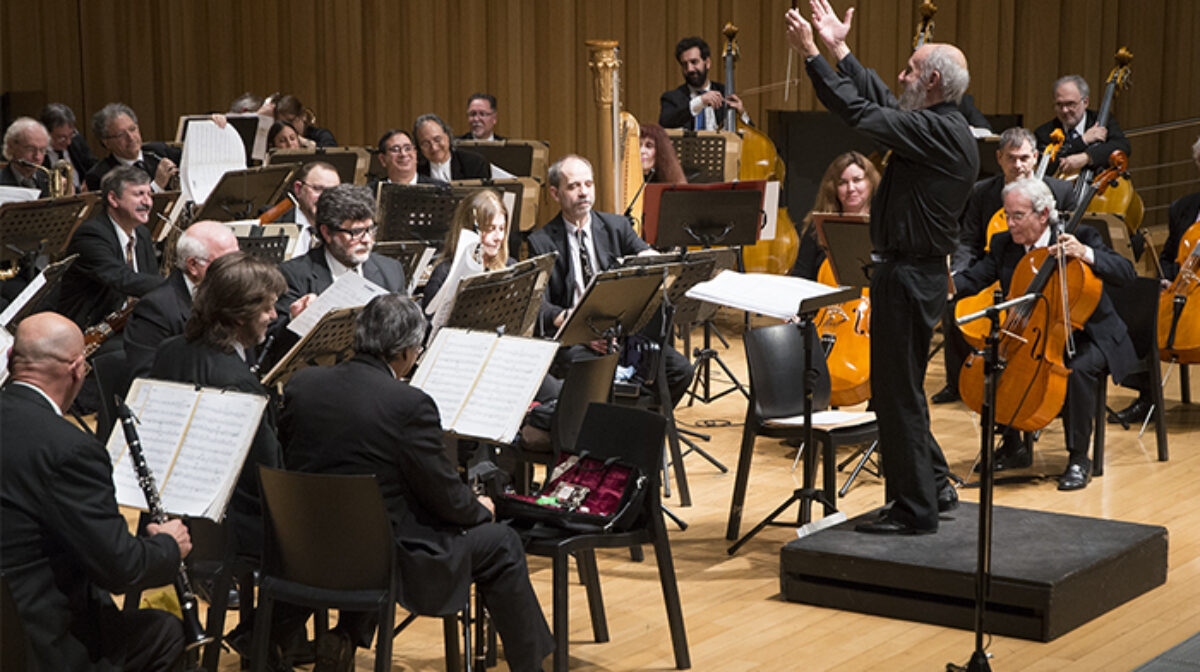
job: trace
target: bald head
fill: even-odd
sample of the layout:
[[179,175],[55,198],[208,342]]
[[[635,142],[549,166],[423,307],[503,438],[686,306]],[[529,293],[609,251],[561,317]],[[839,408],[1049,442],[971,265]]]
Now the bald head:
[[217,258],[238,250],[237,238],[224,223],[204,219],[189,226],[179,238],[176,250],[176,265],[182,271],[196,284],[202,282],[206,274],[208,266]]
[[943,100],[958,104],[969,83],[969,70],[966,58],[960,49],[950,43],[929,43],[919,48],[913,55],[913,62],[918,65],[921,79],[926,83],[930,83],[930,79],[936,71],[940,86],[933,87],[927,102],[931,104]]
[[9,365],[13,380],[31,384],[39,388],[64,409],[73,401],[86,374],[83,334],[75,323],[60,314],[49,312],[41,312],[25,318],[18,325]]

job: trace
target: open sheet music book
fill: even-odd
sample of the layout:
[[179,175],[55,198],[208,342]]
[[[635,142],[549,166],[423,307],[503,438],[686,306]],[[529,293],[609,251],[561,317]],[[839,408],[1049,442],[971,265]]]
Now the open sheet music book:
[[[171,514],[207,518],[219,523],[224,513],[267,404],[267,397],[245,393],[224,391],[214,388],[196,389],[195,385],[139,378],[134,381],[125,400],[138,421],[137,430],[147,464],[153,474],[165,510]],[[146,502],[129,453],[122,427],[118,424],[108,439],[107,448],[113,464],[113,479],[119,504],[145,510]]]
[[[772,274],[746,273],[724,270],[711,280],[697,284],[686,293],[687,297],[785,320],[797,315],[802,302],[818,299],[821,305],[849,300],[855,297],[857,290],[832,287],[802,278]],[[841,294],[845,294],[848,298],[837,298]]]
[[411,383],[429,394],[437,404],[443,429],[462,435],[500,442],[509,442],[516,436],[522,421],[558,349],[557,342],[448,328],[438,331]]
[[386,289],[357,274],[348,272],[341,276],[311,302],[306,309],[288,324],[288,329],[301,337],[305,336],[326,313],[337,309],[359,307],[363,306],[376,296],[388,293]]

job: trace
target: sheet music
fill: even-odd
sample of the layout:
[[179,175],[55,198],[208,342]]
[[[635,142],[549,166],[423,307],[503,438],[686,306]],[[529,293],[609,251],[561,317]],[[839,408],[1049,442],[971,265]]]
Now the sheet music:
[[711,280],[699,283],[686,292],[687,297],[787,320],[796,315],[801,301],[837,292],[839,289],[801,278],[779,275],[755,273],[740,273],[728,270],[723,270]]
[[452,427],[459,434],[506,442],[513,440],[534,396],[558,349],[558,344],[552,341],[514,337],[500,337],[496,342],[480,376]]
[[251,150],[251,158],[261,162],[265,161],[267,150],[267,140],[269,131],[275,120],[272,116],[253,114],[258,120],[253,146]]
[[776,180],[766,181],[764,190],[763,207],[765,218],[759,239],[762,240],[774,240],[777,230],[778,206],[781,184]]
[[14,342],[14,338],[5,327],[0,326],[0,385],[6,382],[9,374],[8,369],[8,361],[9,351]]
[[[165,475],[169,472],[196,402],[197,393],[191,385],[138,378],[131,386],[126,402],[137,419],[137,431],[147,465],[153,474],[160,495],[163,487]],[[118,422],[114,426],[106,446],[113,464],[113,477],[118,502],[123,505],[146,510],[146,501],[129,454],[122,424]]]
[[411,277],[408,280],[407,292],[408,296],[412,296],[419,281],[423,278],[427,278],[430,264],[435,253],[436,249],[432,247],[426,246],[422,251]]
[[16,202],[27,202],[39,199],[41,193],[39,189],[14,186],[0,186],[0,205]]
[[460,234],[453,263],[445,282],[426,308],[426,313],[434,316],[431,320],[431,334],[436,335],[449,317],[452,309],[460,280],[464,277],[483,272],[482,262],[475,259],[475,250],[479,247],[480,237],[475,232],[463,230]]
[[36,293],[42,287],[46,284],[45,271],[41,271],[33,281],[32,280],[5,309],[0,315],[0,325],[8,325],[17,314]]
[[431,396],[438,407],[443,429],[451,429],[498,337],[489,332],[448,329],[438,333],[413,378],[412,385],[421,389]]
[[[215,521],[220,520],[249,451],[267,400],[258,396],[258,402],[247,403],[246,395],[207,392],[199,396],[175,463],[165,478],[165,485],[162,489],[162,499],[165,510],[176,515],[204,516]],[[234,466],[238,468],[222,468],[218,465]]]
[[246,169],[245,149],[240,137],[231,124],[220,129],[213,121],[194,121],[189,124],[182,155],[180,170],[181,200],[189,200],[199,204],[205,202],[226,171]]
[[345,273],[309,304],[307,308],[288,324],[288,329],[303,338],[327,312],[338,309],[363,306],[376,296],[388,293],[386,289],[355,273]]

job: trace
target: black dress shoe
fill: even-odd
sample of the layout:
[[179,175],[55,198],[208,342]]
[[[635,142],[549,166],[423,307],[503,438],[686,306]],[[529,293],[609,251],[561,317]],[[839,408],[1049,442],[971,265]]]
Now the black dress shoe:
[[930,529],[918,528],[896,520],[888,515],[871,522],[861,523],[854,527],[856,531],[864,533],[886,535],[913,535],[932,534],[936,532],[936,528]]
[[1151,409],[1152,403],[1149,398],[1140,397],[1125,408],[1109,415],[1108,420],[1109,424],[1138,425],[1143,421]]
[[1090,464],[1071,463],[1059,478],[1058,490],[1066,491],[1084,489],[1090,480]]
[[947,480],[938,491],[937,500],[938,513],[945,513],[958,508],[959,504],[959,499],[954,485]]
[[960,396],[957,390],[948,385],[946,385],[932,396],[931,400],[933,404],[943,404],[958,401],[960,400]]
[[[1032,452],[1026,445],[1019,432],[1013,432],[1005,435],[1003,443],[1000,448],[996,449],[993,464],[993,472],[999,472],[1008,470],[1029,468],[1032,464]],[[977,473],[981,471],[982,463],[976,463],[974,471]]]

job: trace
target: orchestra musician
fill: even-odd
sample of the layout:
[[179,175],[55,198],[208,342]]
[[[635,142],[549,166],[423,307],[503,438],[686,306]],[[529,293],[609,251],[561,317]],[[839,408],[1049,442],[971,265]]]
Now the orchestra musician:
[[468,100],[467,117],[470,131],[460,136],[459,139],[487,141],[502,141],[506,138],[495,133],[494,129],[497,122],[497,101],[495,97],[486,93],[473,93]]
[[82,179],[97,161],[82,134],[78,132],[75,114],[70,107],[60,103],[51,103],[44,108],[38,117],[50,135],[50,147],[43,164],[48,169],[60,160],[69,160],[72,166],[72,183],[77,193],[87,187]]
[[[993,236],[988,254],[979,262],[954,275],[954,284],[959,294],[970,295],[998,280],[1007,296],[1014,270],[1028,250],[1049,246],[1051,254],[1065,253],[1069,257],[1084,261],[1107,286],[1122,286],[1133,281],[1135,274],[1131,263],[1104,245],[1098,232],[1089,226],[1078,226],[1075,235],[1064,233],[1051,242],[1050,224],[1058,220],[1055,198],[1048,184],[1035,178],[1026,178],[1006,185],[1001,192],[1009,230]],[[1136,356],[1124,323],[1117,314],[1107,294],[1102,292],[1099,303],[1081,330],[1074,331],[1075,355],[1065,362],[1069,370],[1063,424],[1069,460],[1066,468],[1059,478],[1058,490],[1077,490],[1086,487],[1091,477],[1091,463],[1088,457],[1098,385],[1107,369],[1117,381],[1123,381],[1135,366]],[[1010,440],[1007,435],[1004,444],[997,452],[997,467],[1027,465],[1029,456],[1020,453],[1027,450],[1023,442]]]
[[[180,519],[147,526],[147,536],[133,536],[117,504],[110,459],[102,443],[61,416],[73,401],[87,375],[83,334],[73,322],[56,313],[44,312],[27,317],[18,325],[9,365],[12,381],[0,391],[0,493],[0,567],[33,650],[29,669],[54,670],[166,671],[173,668],[185,645],[180,619],[167,612],[153,609],[120,610],[109,594],[170,584],[192,547],[188,531]],[[17,641],[5,641],[4,647],[21,646]]]
[[183,334],[190,314],[194,294],[205,278],[212,261],[238,250],[238,240],[225,223],[208,220],[192,223],[177,239],[175,261],[177,267],[167,277],[166,281],[143,296],[134,307],[123,331],[124,351],[130,380],[142,376],[149,371],[156,350],[167,338]]
[[836,157],[827,168],[821,179],[813,207],[804,217],[797,258],[790,272],[792,276],[816,280],[821,265],[825,258],[825,251],[820,247],[813,219],[814,213],[828,213],[869,215],[872,197],[880,181],[879,172],[871,162],[859,152],[850,151]]
[[103,178],[109,171],[119,166],[132,166],[146,173],[151,179],[151,189],[155,192],[166,190],[172,178],[177,175],[182,153],[180,149],[158,142],[143,143],[137,116],[131,108],[122,103],[109,103],[92,116],[92,132],[110,152],[109,156],[97,162],[86,174],[85,179],[89,190],[99,189]]
[[285,94],[274,100],[273,105],[262,108],[273,113],[275,119],[289,125],[298,133],[301,146],[306,148],[321,147],[336,147],[338,144],[331,130],[315,126],[311,110],[306,109],[301,101],[295,96],[291,94]]
[[436,114],[421,114],[414,123],[412,137],[422,152],[417,170],[421,174],[445,182],[468,179],[486,179],[492,177],[491,165],[483,156],[473,152],[456,149],[453,145],[452,132],[449,126]]
[[[812,0],[813,24],[808,23],[795,8],[786,13],[788,43],[805,59],[806,70],[822,103],[852,126],[893,151],[871,207],[870,231],[874,265],[870,280],[872,334],[887,334],[870,340],[871,387],[890,391],[873,397],[885,473],[886,499],[893,503],[878,520],[857,526],[860,532],[884,534],[921,534],[937,532],[940,513],[958,505],[943,452],[931,432],[923,385],[933,329],[945,307],[947,291],[947,259],[957,240],[957,218],[966,202],[979,165],[976,142],[957,104],[969,81],[967,62],[960,50],[949,44],[926,44],[917,49],[898,78],[903,90],[898,100],[876,74],[859,63],[846,43],[854,9],[840,21],[826,0]],[[836,61],[836,72],[821,55],[813,38],[815,29]]]
[[417,169],[418,150],[408,131],[397,129],[388,129],[381,137],[378,143],[378,159],[387,176],[370,181],[367,186],[372,194],[376,194],[378,184],[387,183],[413,185],[418,184],[431,184],[436,185],[445,183],[428,175],[419,173]]
[[1131,147],[1114,116],[1110,114],[1106,126],[1098,126],[1097,121],[1098,113],[1089,108],[1089,88],[1085,79],[1077,75],[1067,75],[1055,81],[1054,89],[1055,118],[1041,125],[1034,131],[1040,152],[1051,142],[1051,133],[1056,129],[1063,131],[1065,140],[1055,160],[1051,162],[1047,173],[1074,174],[1089,166],[1098,171],[1106,169],[1112,151],[1119,150],[1130,156]]
[[269,129],[267,137],[267,146],[271,149],[296,149],[300,148],[299,137],[295,130],[290,125],[280,121],[275,121]]
[[41,122],[30,117],[20,117],[10,124],[4,135],[3,154],[8,163],[0,173],[0,186],[16,186],[40,190],[39,198],[50,197],[49,179],[46,173],[36,168],[42,165],[50,144],[50,136]]
[[[1004,130],[999,139],[996,154],[1001,173],[981,180],[975,184],[960,220],[959,243],[952,258],[951,267],[953,271],[960,271],[971,266],[984,256],[990,222],[1002,208],[1001,191],[1005,185],[1033,176],[1038,159],[1035,136],[1021,126]],[[970,349],[954,321],[954,304],[950,303],[943,321],[945,344],[943,351],[947,384],[930,398],[935,405],[959,400],[958,373]],[[1076,200],[1071,183],[1049,176],[1043,178],[1053,193],[1058,211],[1074,210]]]
[[294,222],[299,229],[299,236],[291,254],[292,259],[304,256],[321,245],[322,238],[317,230],[316,221],[317,203],[323,192],[341,183],[340,175],[332,165],[323,161],[311,161],[301,167],[293,183],[289,196],[295,205],[275,221],[282,222]]
[[683,184],[688,182],[671,141],[663,128],[657,124],[643,123],[639,127],[640,143],[640,158],[645,182],[654,183]]
[[658,124],[665,128],[681,128],[695,130],[720,130],[727,110],[731,108],[737,111],[743,122],[749,124],[750,120],[739,97],[735,95],[724,96],[724,84],[708,79],[711,66],[711,50],[706,41],[699,37],[685,37],[675,46],[675,57],[681,69],[685,82],[678,87],[665,92],[660,96],[660,113]]

